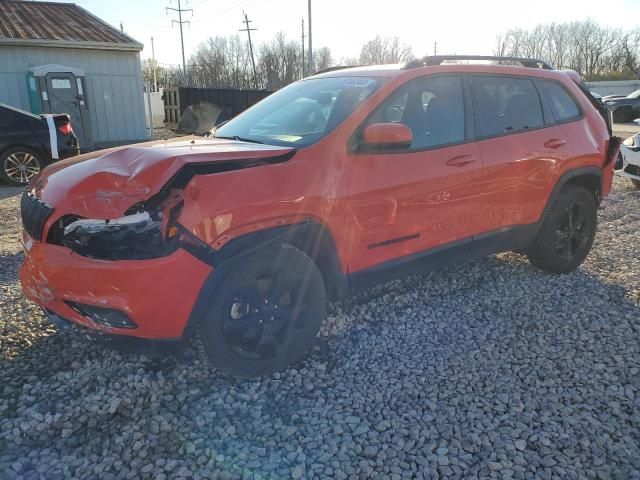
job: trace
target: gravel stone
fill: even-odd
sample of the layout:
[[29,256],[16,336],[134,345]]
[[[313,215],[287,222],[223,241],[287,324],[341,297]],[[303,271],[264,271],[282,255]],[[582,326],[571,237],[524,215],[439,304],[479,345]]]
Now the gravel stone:
[[628,181],[616,178],[611,196],[603,201],[596,240],[590,256],[575,273],[557,276],[535,271],[520,254],[508,253],[454,265],[370,289],[356,297],[329,306],[329,316],[313,352],[292,367],[271,376],[249,381],[229,379],[208,364],[199,341],[180,352],[135,354],[114,350],[59,331],[22,295],[17,275],[23,256],[19,240],[19,189],[0,188],[0,471],[3,478],[144,478],[398,478],[640,478],[640,193]]

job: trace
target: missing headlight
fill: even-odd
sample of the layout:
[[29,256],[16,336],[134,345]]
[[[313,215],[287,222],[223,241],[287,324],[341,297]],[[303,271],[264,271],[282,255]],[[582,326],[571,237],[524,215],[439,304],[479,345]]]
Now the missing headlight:
[[66,247],[84,256],[97,259],[110,260],[133,260],[155,258],[166,255],[177,248],[177,240],[164,239],[162,212],[151,214],[147,211],[111,220],[103,220],[83,219],[74,221],[64,228],[63,243]]

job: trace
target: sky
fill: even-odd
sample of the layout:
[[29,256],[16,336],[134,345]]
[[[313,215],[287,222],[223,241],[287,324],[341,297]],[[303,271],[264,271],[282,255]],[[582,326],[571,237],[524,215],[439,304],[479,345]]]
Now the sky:
[[[411,46],[415,55],[420,56],[433,53],[435,41],[439,54],[492,54],[497,35],[511,28],[530,28],[539,23],[564,22],[592,18],[603,25],[626,29],[637,27],[640,22],[640,0],[609,0],[605,3],[591,0],[361,0],[312,0],[313,48],[329,46],[336,61],[343,57],[357,57],[362,44],[376,36],[398,36],[402,42]],[[182,8],[193,9],[193,14],[186,12],[183,19],[192,22],[184,27],[186,58],[202,42],[211,36],[240,34],[246,39],[246,33],[237,31],[243,28],[243,10],[247,13],[253,27],[252,38],[255,44],[270,41],[280,30],[290,38],[300,41],[302,17],[307,22],[307,0],[182,0]],[[163,64],[181,64],[180,36],[178,25],[171,26],[171,18],[178,18],[175,12],[166,12],[165,7],[178,8],[177,0],[71,0],[119,29],[121,21],[126,33],[144,45],[142,58],[151,58],[151,37],[154,38],[156,60]]]

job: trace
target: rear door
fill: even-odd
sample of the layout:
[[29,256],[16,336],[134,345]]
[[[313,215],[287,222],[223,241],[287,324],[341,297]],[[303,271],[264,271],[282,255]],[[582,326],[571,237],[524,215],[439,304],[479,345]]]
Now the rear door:
[[483,220],[487,232],[534,223],[539,220],[550,194],[559,164],[572,155],[569,141],[565,130],[551,118],[533,79],[522,76],[506,76],[474,74],[470,76],[470,87],[473,98],[476,132],[484,166],[483,174],[484,194],[477,199],[480,212],[488,214]]
[[471,236],[481,227],[477,221],[476,210],[477,184],[481,177],[482,167],[480,151],[467,127],[465,112],[469,110],[462,76],[457,75],[424,76],[412,80],[391,94],[372,114],[358,132],[370,124],[391,122],[406,124],[413,132],[413,142],[410,147],[398,150],[353,150],[348,158],[349,170],[349,188],[348,209],[352,224],[350,252],[348,260],[350,272],[354,272],[437,247],[459,242],[459,253],[470,248]]

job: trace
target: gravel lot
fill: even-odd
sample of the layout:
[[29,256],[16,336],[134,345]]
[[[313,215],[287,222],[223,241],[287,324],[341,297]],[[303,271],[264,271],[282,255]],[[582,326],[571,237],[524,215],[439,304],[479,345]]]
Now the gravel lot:
[[1,478],[345,478],[640,478],[640,194],[625,180],[616,179],[612,196],[603,205],[596,244],[586,263],[576,273],[558,277],[533,270],[522,256],[510,253],[462,264],[379,287],[349,301],[334,305],[316,351],[295,367],[260,381],[240,381],[223,377],[206,363],[198,346],[178,358],[122,354],[59,333],[21,293],[16,271],[21,262],[17,189],[0,189],[0,459]]

